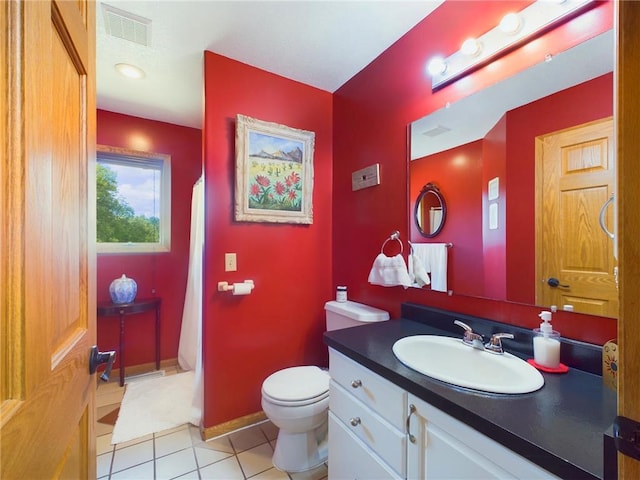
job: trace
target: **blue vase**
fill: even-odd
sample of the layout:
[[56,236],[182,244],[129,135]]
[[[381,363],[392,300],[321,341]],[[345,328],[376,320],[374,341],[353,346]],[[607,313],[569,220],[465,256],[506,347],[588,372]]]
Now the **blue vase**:
[[109,287],[109,291],[113,304],[124,304],[133,302],[137,293],[137,285],[135,281],[123,274],[121,277],[112,281]]

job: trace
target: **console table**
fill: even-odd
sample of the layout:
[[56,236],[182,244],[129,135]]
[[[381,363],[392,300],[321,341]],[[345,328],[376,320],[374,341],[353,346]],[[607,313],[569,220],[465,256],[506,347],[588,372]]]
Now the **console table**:
[[120,386],[124,386],[125,371],[124,350],[125,322],[125,317],[155,309],[156,322],[155,327],[155,351],[156,369],[160,369],[160,312],[161,298],[155,297],[146,299],[136,299],[133,303],[119,304],[115,304],[109,301],[105,302],[98,302],[97,307],[97,313],[98,317],[118,316],[120,320],[119,345],[119,360]]

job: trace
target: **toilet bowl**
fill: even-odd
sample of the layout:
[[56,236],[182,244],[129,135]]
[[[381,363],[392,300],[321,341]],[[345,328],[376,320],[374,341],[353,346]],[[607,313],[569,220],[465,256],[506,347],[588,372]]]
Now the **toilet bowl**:
[[262,408],[266,416],[280,429],[272,461],[276,468],[289,472],[299,472],[311,469],[325,462],[327,457],[327,414],[329,403],[329,373],[315,366],[299,366],[278,371],[268,377],[264,382],[262,388]]
[[[262,386],[262,408],[265,414],[279,430],[272,462],[275,467],[283,471],[295,473],[312,469],[327,461],[328,452],[327,435],[329,400],[329,385],[330,377],[328,371],[315,366],[294,366],[275,372],[265,379]],[[362,325],[367,323],[388,320],[389,313],[354,301],[340,302],[330,301],[325,305],[327,330],[333,330]]]

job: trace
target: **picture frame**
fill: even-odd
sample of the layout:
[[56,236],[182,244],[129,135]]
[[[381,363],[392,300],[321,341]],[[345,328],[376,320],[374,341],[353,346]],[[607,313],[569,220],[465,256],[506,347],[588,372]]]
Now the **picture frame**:
[[235,220],[240,221],[309,224],[313,223],[312,197],[313,191],[313,159],[315,139],[315,133],[255,119],[238,113],[236,125],[236,179],[235,202]]

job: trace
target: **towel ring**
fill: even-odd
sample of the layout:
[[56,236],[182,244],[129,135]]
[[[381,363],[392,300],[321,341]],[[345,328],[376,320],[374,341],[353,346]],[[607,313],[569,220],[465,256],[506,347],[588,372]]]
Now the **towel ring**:
[[403,244],[401,240],[399,238],[399,233],[398,231],[394,231],[383,243],[381,249],[381,253],[385,254],[384,253],[384,248],[386,244],[390,241],[397,240],[400,245],[400,252],[402,255],[403,251]]

